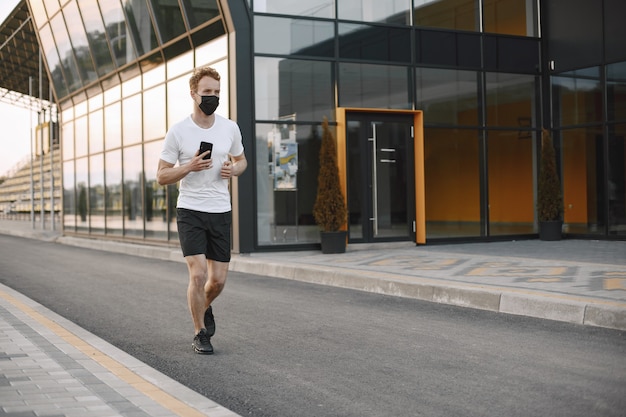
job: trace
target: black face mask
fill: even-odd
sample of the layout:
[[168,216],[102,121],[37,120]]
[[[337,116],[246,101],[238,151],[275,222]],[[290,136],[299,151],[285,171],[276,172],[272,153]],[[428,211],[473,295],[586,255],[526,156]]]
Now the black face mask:
[[219,104],[219,97],[214,95],[210,96],[201,96],[201,102],[199,105],[200,109],[207,115],[212,115],[215,111]]

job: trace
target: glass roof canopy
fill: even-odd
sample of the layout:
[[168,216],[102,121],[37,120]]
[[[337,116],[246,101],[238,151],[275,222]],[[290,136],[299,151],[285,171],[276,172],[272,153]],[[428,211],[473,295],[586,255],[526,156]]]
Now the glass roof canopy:
[[[0,99],[7,100],[20,95],[6,94],[6,90],[36,97],[48,98],[51,82],[56,103],[76,103],[101,92],[108,86],[114,85],[192,49],[193,47],[225,34],[225,25],[217,0],[185,0],[181,2],[165,0],[71,0],[62,2],[45,0],[22,0],[0,26],[0,88]],[[42,64],[39,57],[40,44],[41,40]],[[29,76],[34,80],[30,88]],[[41,95],[39,90],[41,73]]]

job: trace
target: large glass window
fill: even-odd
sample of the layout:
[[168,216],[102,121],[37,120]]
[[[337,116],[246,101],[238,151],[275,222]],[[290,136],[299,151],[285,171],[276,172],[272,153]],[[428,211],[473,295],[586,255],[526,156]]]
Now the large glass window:
[[61,135],[63,143],[62,145],[63,153],[63,160],[65,161],[74,158],[74,125],[73,121],[69,121],[71,122],[64,123],[62,127],[62,131]]
[[118,149],[105,153],[105,189],[106,229],[106,234],[111,235],[122,235],[123,231],[123,194],[121,149]]
[[424,123],[429,124],[467,125],[474,126],[479,125],[478,82],[479,73],[472,71],[467,71],[423,68],[417,70],[417,98],[418,108],[424,110]]
[[485,32],[525,36],[537,36],[536,26],[536,0],[483,0],[483,23]]
[[411,24],[411,0],[389,0],[385,1],[375,0],[338,0],[338,19],[354,20],[372,22],[379,22],[409,25]]
[[140,94],[124,99],[122,104],[123,114],[123,121],[122,125],[123,129],[123,144],[126,145],[137,143],[142,140],[142,118],[137,116],[142,114],[141,101],[141,95]]
[[602,112],[603,108],[602,87],[600,81],[600,72],[598,67],[594,67],[586,69],[573,71],[552,77],[552,82],[554,90],[554,96],[558,101],[557,112],[554,117],[553,121],[556,126],[566,126],[599,122],[603,120]]
[[142,160],[142,149],[141,145],[135,145],[123,149],[123,167],[124,189],[124,210],[125,226],[124,235],[128,236],[143,237],[143,213],[142,190],[142,181],[143,171],[141,162]]
[[312,17],[334,18],[335,14],[335,0],[309,0],[301,2],[300,1],[284,0],[267,0],[263,1],[254,1],[254,12],[281,14]]
[[626,61],[618,63],[607,65],[607,91],[608,113],[608,121],[626,121]]
[[255,16],[254,48],[256,53],[266,53],[287,55],[292,54],[312,56],[334,56],[334,26],[333,22],[311,20],[284,18],[260,16]]
[[[108,37],[116,64],[120,67],[136,59],[136,56],[132,41],[130,38],[123,11],[118,1],[110,1],[108,2],[99,2],[100,7],[102,12]],[[134,4],[143,4],[145,9],[145,2],[131,2]],[[147,20],[149,16],[146,9]]]
[[145,203],[146,238],[158,238],[162,240],[167,238],[166,203],[166,186],[161,186],[157,183],[156,176],[162,145],[162,141],[154,141],[144,145]]
[[339,23],[339,57],[343,59],[374,60],[378,61],[411,63],[411,34],[410,29],[389,27],[362,25],[357,24]]
[[181,10],[177,2],[173,2],[169,0],[150,0],[161,38],[162,43],[166,43],[171,40],[185,33],[186,29],[183,20]]
[[58,98],[67,97],[69,92],[59,57],[50,27],[47,23],[43,28],[40,29],[40,39],[42,44],[42,48],[44,53],[55,89]]
[[530,234],[534,232],[534,190],[533,145],[531,138],[520,138],[517,131],[489,131],[487,144],[488,162],[489,223],[489,235]]
[[536,124],[535,89],[535,85],[536,77],[528,75],[497,73],[486,73],[486,103],[487,125],[492,126],[499,126],[516,127],[526,131]]
[[76,211],[77,215],[76,226],[76,231],[87,233],[89,232],[88,212],[88,183],[89,179],[88,174],[88,161],[87,156],[76,160],[75,184],[76,202]]
[[50,23],[54,38],[54,41],[57,47],[68,86],[70,92],[74,92],[83,86],[79,73],[68,34],[62,14],[59,14],[52,19]]
[[117,102],[106,107],[104,111],[105,122],[105,149],[109,150],[120,147],[122,143],[121,122],[121,102]]
[[147,90],[143,94],[144,98],[143,103],[143,120],[150,121],[144,124],[144,140],[147,141],[152,139],[163,138],[166,132],[166,119],[165,112],[166,108],[165,103],[165,85],[160,85],[160,86]]
[[75,189],[76,182],[75,181],[74,160],[63,162],[63,229],[74,232],[76,225],[77,203]]
[[609,234],[614,235],[626,235],[626,134],[626,124],[609,125],[608,148],[608,193],[609,221]]
[[91,233],[103,234],[105,230],[105,214],[104,167],[103,154],[98,154],[96,155],[92,155],[89,160],[89,207],[90,229]]
[[319,242],[319,228],[314,222],[312,212],[315,199],[315,192],[310,192],[317,189],[318,160],[321,141],[321,129],[319,125],[279,124],[257,124],[256,131],[257,203],[258,244],[263,245],[276,245]]
[[103,112],[101,109],[94,111],[89,114],[89,147],[90,155],[102,151],[104,146],[103,141],[104,137],[103,126]]
[[562,130],[562,162],[563,182],[564,220],[565,231],[576,234],[603,234],[606,223],[605,218],[605,190],[603,176],[604,168],[602,128],[598,127],[592,127]]
[[87,84],[97,79],[97,74],[95,70],[89,47],[87,38],[77,6],[76,2],[70,2],[64,9],[63,13],[67,22],[73,22],[68,27],[69,35],[77,62],[79,73],[84,83]]
[[424,153],[426,208],[426,232],[427,238],[437,238],[471,236],[481,236],[479,145],[479,133],[475,130],[449,129],[425,128],[424,133]]
[[[124,8],[127,14],[130,27],[140,56],[145,54],[158,47],[157,37],[155,32],[146,1],[123,0]],[[128,41],[130,44],[130,39]]]
[[182,0],[182,2],[187,20],[190,28],[192,29],[220,15],[219,9],[216,0]]
[[255,77],[256,119],[261,120],[277,120],[286,116],[295,115],[297,121],[316,121],[321,122],[324,116],[331,118],[334,111],[332,77],[332,67],[330,63],[326,62],[256,57],[255,62]]
[[410,109],[412,105],[412,97],[410,85],[410,69],[406,67],[382,65],[340,63],[339,68],[339,107],[377,108],[398,109]]
[[75,147],[76,157],[80,157],[88,155],[88,125],[86,116],[81,116],[75,120]]
[[414,21],[416,26],[426,26],[447,29],[474,31],[480,31],[479,20],[479,11],[478,6],[479,2],[475,0],[414,0]]
[[189,74],[172,80],[167,82],[167,96],[168,98],[166,103],[167,109],[167,116],[168,128],[179,121],[190,115],[192,111],[192,100],[189,91]]
[[91,47],[92,53],[96,66],[96,70],[99,76],[103,76],[113,71],[114,67],[113,61],[106,37],[104,26],[98,5],[95,0],[78,0],[78,5],[82,14],[83,21],[87,30],[86,36]]

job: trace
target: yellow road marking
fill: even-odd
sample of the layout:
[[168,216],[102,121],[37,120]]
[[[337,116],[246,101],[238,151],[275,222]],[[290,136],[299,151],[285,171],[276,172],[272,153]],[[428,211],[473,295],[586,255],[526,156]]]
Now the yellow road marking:
[[605,290],[626,290],[626,278],[606,278],[608,279],[604,279],[603,286]]
[[57,323],[47,318],[30,307],[4,292],[0,290],[0,296],[44,326],[88,357],[94,360],[119,378],[147,396],[165,408],[182,417],[201,417],[205,415],[169,394],[145,379],[117,361],[72,333]]

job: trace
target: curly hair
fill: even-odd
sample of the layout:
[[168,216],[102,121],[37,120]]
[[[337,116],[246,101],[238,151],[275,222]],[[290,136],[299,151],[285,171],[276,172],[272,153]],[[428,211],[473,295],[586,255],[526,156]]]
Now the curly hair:
[[215,69],[211,67],[206,66],[204,67],[196,68],[193,73],[189,80],[190,91],[196,91],[198,87],[198,84],[201,79],[206,76],[210,77],[220,82],[220,75]]

